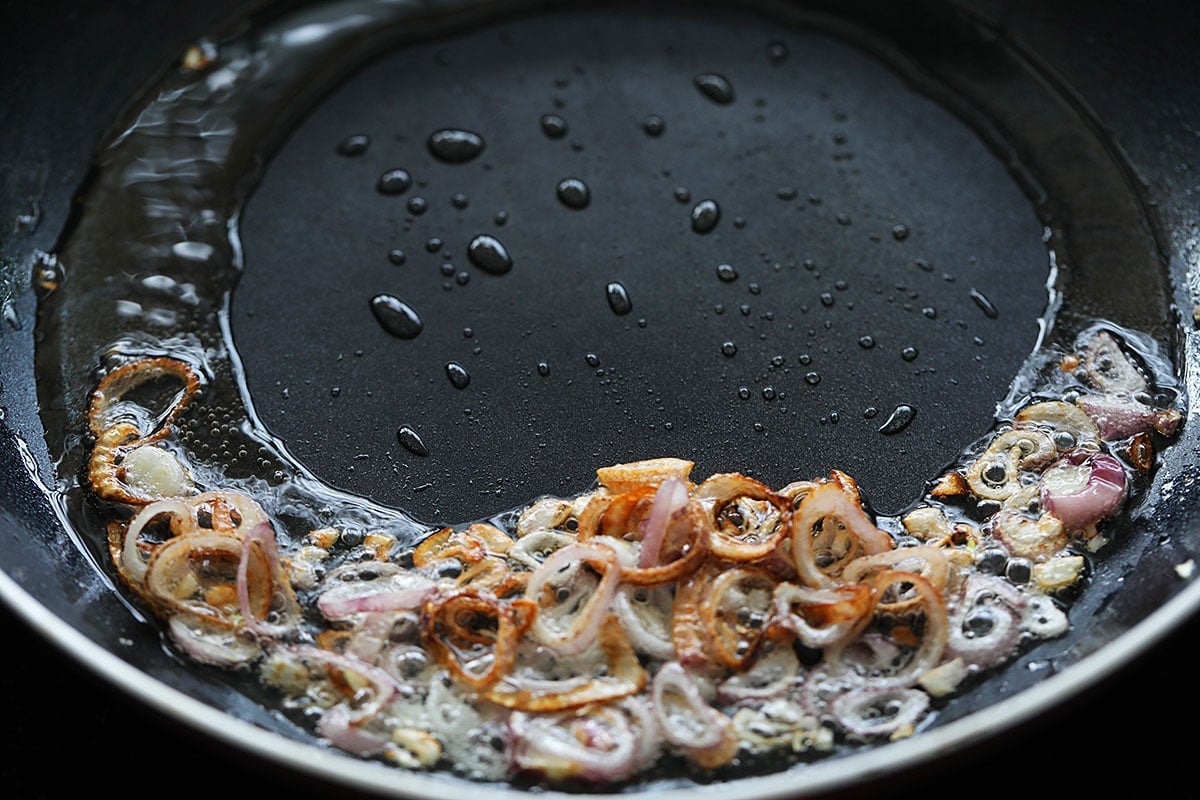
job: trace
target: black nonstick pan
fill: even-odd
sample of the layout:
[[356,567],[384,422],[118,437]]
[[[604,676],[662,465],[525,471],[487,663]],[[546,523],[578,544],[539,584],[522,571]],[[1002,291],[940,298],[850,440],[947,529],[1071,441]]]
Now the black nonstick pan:
[[[899,515],[1032,381],[1031,353],[1066,341],[1098,320],[1130,333],[1161,376],[1157,401],[1186,410],[1195,361],[1193,312],[1197,96],[1191,11],[1167,2],[1134,12],[1117,4],[912,3],[349,3],[340,4],[110,4],[101,9],[9,6],[3,42],[13,57],[3,76],[0,391],[4,417],[1,581],[14,641],[5,668],[16,725],[6,726],[5,778],[26,796],[58,796],[116,774],[132,781],[149,762],[251,790],[433,797],[474,787],[423,783],[341,758],[221,674],[183,663],[112,575],[92,507],[70,490],[82,464],[81,411],[96,377],[120,355],[187,351],[207,370],[202,411],[179,422],[194,456],[248,483],[287,472],[297,507],[385,517],[402,533],[494,516],[540,495],[583,492],[602,465],[664,455],[694,459],[697,475],[742,470],[776,486],[842,469],[854,475],[876,514]],[[942,711],[936,724],[908,741],[801,770],[715,787],[742,796],[937,792],[977,780],[1087,790],[1111,779],[1098,760],[1110,752],[1186,792],[1186,683],[1197,596],[1188,567],[1197,550],[1196,428],[1186,413],[1072,608],[1070,634],[1030,651]],[[120,766],[68,775],[60,761],[91,749]]]

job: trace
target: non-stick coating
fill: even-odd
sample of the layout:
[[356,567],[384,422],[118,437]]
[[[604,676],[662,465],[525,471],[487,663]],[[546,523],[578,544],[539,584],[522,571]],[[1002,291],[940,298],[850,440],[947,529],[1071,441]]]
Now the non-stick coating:
[[[20,264],[35,249],[51,250],[69,210],[69,198],[86,164],[86,155],[117,106],[137,88],[138,76],[152,73],[163,57],[165,31],[177,31],[179,44],[207,27],[211,19],[156,18],[145,14],[122,19],[114,9],[111,17],[74,21],[46,5],[41,36],[29,35],[9,52],[28,55],[15,61],[31,65],[74,64],[90,69],[98,90],[80,100],[73,74],[37,71],[18,75],[5,123],[4,219],[30,214],[41,217],[38,225],[9,233],[1,243],[4,257]],[[1009,10],[1018,29],[1070,77],[1099,112],[1145,180],[1175,268],[1185,267],[1192,211],[1183,201],[1194,188],[1185,168],[1195,157],[1196,96],[1182,76],[1194,73],[1194,55],[1185,47],[1187,24],[1164,24],[1154,14],[1144,12],[1130,20],[1090,3],[1073,18],[1068,8],[1057,8],[1055,19],[1031,18]],[[70,624],[110,642],[124,630],[131,634],[123,652],[150,672],[173,682],[187,677],[145,641],[122,605],[100,594],[79,591],[78,581],[89,573],[70,549],[63,552],[65,568],[47,573],[42,531],[53,530],[57,520],[25,476],[21,453],[6,440],[4,521],[8,543],[4,571]],[[31,444],[33,460],[43,458],[28,373],[32,350],[27,337],[33,317],[31,296],[22,292],[14,304],[21,330],[6,330],[0,340],[4,361],[1,401],[6,411],[6,437],[15,432]],[[1072,752],[1082,759],[1091,752],[1079,730],[1097,730],[1107,716],[1074,717],[1039,741],[1069,763]],[[129,701],[95,687],[97,712],[92,720],[101,720],[113,740],[145,736],[142,725],[156,731],[163,720],[134,714],[135,729],[123,730],[120,715],[112,711]],[[152,41],[133,37],[119,66],[100,66],[87,46],[139,30],[150,31],[160,23]],[[30,757],[5,759],[14,767],[48,769],[40,736],[15,725],[14,753],[28,752]],[[1116,696],[1099,696],[1105,706],[1122,705],[1140,724],[1152,727],[1168,717],[1146,713],[1144,685]],[[64,703],[27,708],[37,733],[46,732],[45,722],[59,714],[80,719],[76,694]],[[1183,538],[1195,520],[1193,503],[1169,512],[1171,534]],[[982,762],[981,770],[998,769],[1029,749],[1010,746]],[[51,58],[28,49],[31,43],[55,40],[66,31],[65,50]],[[1079,790],[1097,774],[1089,767],[1061,783]],[[1164,652],[1161,647],[1152,655],[1169,660],[1172,668],[1185,661],[1181,648]],[[1167,465],[1182,484],[1189,471],[1186,461]],[[1143,683],[1159,671],[1145,668],[1123,677]],[[12,123],[13,108],[28,107],[22,124]],[[255,778],[232,767],[237,780],[248,787]],[[72,108],[77,116],[68,126],[57,109]],[[1176,705],[1156,689],[1150,702]],[[66,678],[89,680],[92,674],[66,670]],[[55,786],[78,786],[57,771]],[[1110,81],[1118,65],[1124,78],[1114,89]],[[1178,446],[1186,454],[1196,450],[1190,437]],[[38,658],[56,655],[33,643]],[[1180,65],[1163,73],[1162,62]],[[1156,745],[1154,762],[1165,762]],[[1175,496],[1188,503],[1190,496],[1183,492]],[[29,671],[15,674],[28,682]],[[174,735],[170,724],[162,735]]]

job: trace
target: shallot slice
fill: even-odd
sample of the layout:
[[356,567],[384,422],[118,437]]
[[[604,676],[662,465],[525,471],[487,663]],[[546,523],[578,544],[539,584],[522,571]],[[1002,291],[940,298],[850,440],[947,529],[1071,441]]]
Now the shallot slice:
[[631,777],[638,770],[641,736],[630,717],[615,708],[602,706],[597,708],[546,715],[534,715],[517,712],[510,719],[513,742],[512,758],[515,768],[522,772],[531,772],[554,780],[577,779],[599,783],[610,783]]
[[1021,638],[1020,622],[1025,603],[1023,594],[1010,583],[998,577],[975,574],[966,579],[962,596],[955,605],[950,620],[947,655],[960,658],[967,664],[985,667],[1002,662],[1013,653]]
[[614,593],[613,608],[631,643],[637,651],[653,658],[664,661],[675,659],[675,649],[672,637],[672,613],[673,595],[669,586],[644,587],[622,586]]
[[1106,441],[1120,440],[1153,430],[1165,436],[1174,436],[1182,419],[1180,413],[1172,409],[1157,409],[1127,395],[1097,395],[1085,394],[1076,399],[1076,404],[1098,427],[1101,437]]
[[659,560],[662,547],[671,521],[686,510],[689,498],[687,487],[679,478],[672,477],[663,482],[655,494],[650,513],[641,525],[642,544],[638,567],[643,569],[656,565]]
[[1047,512],[1062,522],[1069,531],[1077,531],[1105,519],[1119,509],[1127,494],[1127,480],[1125,470],[1119,461],[1111,455],[1086,451],[1073,451],[1042,475],[1042,501]]
[[820,485],[804,496],[791,518],[791,555],[800,578],[810,586],[828,588],[837,585],[835,580],[848,563],[859,556],[879,553],[892,549],[894,543],[887,534],[875,527],[855,496],[839,480],[831,480]]
[[[615,552],[608,547],[586,543],[576,543],[553,552],[530,578],[524,595],[539,607],[530,632],[535,639],[563,655],[573,655],[583,652],[594,642],[608,613],[621,573]],[[587,566],[599,572],[599,578],[594,587],[569,586]],[[563,601],[559,599],[560,592],[567,596]],[[569,602],[573,607],[560,609]]]
[[856,634],[870,620],[873,600],[870,588],[862,585],[851,585],[821,589],[785,582],[777,586],[774,593],[774,612],[773,623],[792,633],[807,647],[821,649],[837,644]]
[[894,687],[862,687],[850,691],[834,699],[830,704],[830,711],[841,726],[851,735],[863,739],[902,736],[913,731],[915,725],[928,710],[930,699],[928,694],[918,689]]
[[166,515],[170,520],[170,531],[172,536],[185,532],[193,532],[196,528],[190,506],[181,500],[171,499],[163,499],[148,504],[142,507],[129,522],[122,542],[119,565],[122,569],[123,576],[135,586],[140,586],[144,581],[147,568],[148,556],[144,555],[139,543],[141,535],[147,525],[160,516]]
[[[906,658],[888,659],[889,663],[877,665],[869,676],[873,685],[884,686],[910,686],[923,674],[939,663],[946,648],[949,629],[948,613],[940,592],[925,578],[915,573],[896,570],[886,570],[874,576],[871,585],[878,610],[879,598],[887,597],[890,589],[899,584],[920,596],[920,611],[923,621],[919,642]],[[867,640],[866,635],[842,642],[826,651],[826,660],[832,670],[846,672],[855,670],[852,655],[855,643]]]
[[710,705],[695,681],[678,662],[669,662],[660,668],[652,683],[652,700],[659,725],[666,740],[689,755],[707,752],[713,753],[727,748],[731,741],[736,742],[729,717]]
[[343,620],[362,614],[411,610],[419,609],[423,603],[437,588],[436,582],[420,573],[408,571],[395,571],[371,580],[348,582],[339,582],[324,591],[317,599],[317,607],[326,618],[332,620]]
[[801,664],[789,642],[778,642],[758,655],[754,664],[744,671],[734,673],[717,685],[717,699],[723,703],[759,702],[783,695],[798,683]]
[[[256,523],[245,533],[236,577],[239,606],[246,628],[261,636],[278,636],[292,629],[290,622],[267,623],[267,617],[274,608],[280,620],[291,620],[298,617],[300,609],[283,568],[276,541],[274,528],[270,522],[264,521]],[[269,605],[262,615],[256,614],[251,604],[252,593],[250,568],[253,551],[257,548],[265,562],[268,584],[265,588]]]
[[181,612],[172,616],[167,625],[173,639],[188,656],[201,663],[228,668],[238,667],[251,662],[262,654],[262,646],[243,637],[236,631],[223,626],[214,626],[207,618],[187,612]]

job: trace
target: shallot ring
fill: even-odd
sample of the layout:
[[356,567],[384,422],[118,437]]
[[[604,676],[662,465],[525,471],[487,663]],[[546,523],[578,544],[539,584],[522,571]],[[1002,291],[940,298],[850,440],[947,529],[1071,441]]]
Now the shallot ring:
[[[700,614],[702,622],[708,635],[707,639],[711,646],[710,650],[716,661],[731,669],[741,671],[752,661],[765,634],[771,610],[771,600],[777,581],[764,570],[747,567],[740,567],[720,572],[712,582],[701,605]],[[722,600],[727,592],[747,582],[761,584],[767,588],[768,605],[760,626],[750,637],[741,637],[741,625],[732,626],[737,633],[737,640],[743,647],[729,647],[729,627],[721,618],[720,609]]]
[[522,685],[522,681],[514,675],[507,674],[487,688],[483,695],[489,702],[509,709],[530,712],[549,712],[581,707],[592,703],[607,702],[631,696],[644,689],[649,679],[616,616],[609,615],[605,620],[597,640],[606,660],[606,674],[594,677],[582,684],[572,681],[562,681],[569,686],[561,690],[550,690],[542,685],[539,692]]
[[677,581],[698,569],[708,558],[711,548],[710,524],[699,503],[689,498],[684,518],[681,523],[688,526],[688,540],[686,553],[673,561],[648,567],[623,566],[621,577],[623,582],[636,585],[656,585],[669,582]]
[[[893,543],[890,537],[874,525],[862,507],[856,490],[848,490],[843,481],[832,479],[819,485],[804,496],[799,505],[790,515],[789,523],[792,558],[800,579],[808,585],[820,588],[833,588],[841,568],[851,560],[850,555],[875,554],[892,549]],[[819,524],[824,530],[824,522],[831,518],[841,523],[854,542],[854,549],[825,568],[818,564],[813,542]]]
[[599,536],[611,536],[618,539],[626,539],[638,532],[638,522],[646,516],[655,495],[657,487],[652,485],[640,485],[618,494],[606,492],[596,493],[586,504],[578,517],[576,535],[581,542]]
[[[522,636],[532,623],[536,612],[536,604],[524,598],[503,601],[491,595],[471,590],[460,590],[451,593],[436,595],[425,602],[422,611],[423,620],[422,633],[426,647],[440,664],[451,672],[456,679],[477,693],[484,692],[510,672],[515,662],[516,650]],[[465,602],[474,609],[479,609],[495,617],[497,627],[493,638],[482,637],[472,632],[466,635],[467,641],[481,643],[494,642],[492,664],[484,674],[478,675],[468,672],[445,639],[444,629],[447,625],[462,629],[453,615],[454,605]],[[451,621],[447,623],[448,613]]]
[[148,381],[167,376],[177,377],[182,384],[182,392],[165,416],[156,431],[145,432],[139,439],[145,443],[166,437],[174,423],[190,403],[200,389],[200,377],[192,367],[181,360],[165,357],[155,357],[127,363],[110,372],[99,382],[90,399],[88,413],[89,424],[92,434],[98,438],[112,424],[105,422],[104,417],[109,408],[129,391]]
[[[870,583],[878,607],[879,598],[883,597],[890,586],[899,583],[911,585],[921,598],[924,624],[921,638],[911,659],[896,672],[890,675],[872,676],[872,683],[881,686],[910,686],[923,674],[939,663],[949,641],[949,616],[942,594],[924,577],[916,573],[899,570],[884,570],[874,575]],[[826,653],[827,661],[835,666],[852,640],[841,641],[831,652]]]
[[725,532],[720,523],[724,509],[743,498],[768,502],[782,516],[789,506],[789,501],[761,482],[738,473],[725,473],[711,476],[697,487],[694,496],[703,502],[710,501],[709,515],[712,525],[711,542],[713,555],[726,561],[751,562],[766,558],[776,551],[780,543],[787,535],[788,529],[781,519],[776,521],[770,533],[757,542],[750,542]]
[[[942,549],[932,544],[901,548],[885,552],[861,557],[848,564],[842,574],[843,579],[850,583],[859,583],[868,580],[873,574],[886,569],[904,569],[922,574],[938,592],[944,591],[949,574],[949,563]],[[882,597],[876,601],[875,610],[886,613],[896,614],[911,610],[922,602],[920,595],[896,601],[885,601]],[[903,564],[915,560],[920,566],[912,570]]]

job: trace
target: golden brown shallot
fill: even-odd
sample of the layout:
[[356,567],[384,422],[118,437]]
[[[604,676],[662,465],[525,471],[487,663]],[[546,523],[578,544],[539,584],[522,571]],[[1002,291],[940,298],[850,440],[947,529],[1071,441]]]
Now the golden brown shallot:
[[722,473],[710,477],[696,487],[694,494],[708,509],[712,525],[711,550],[717,558],[737,562],[755,562],[771,556],[788,533],[784,515],[790,504],[787,499],[759,481],[737,473]]
[[605,621],[595,642],[595,673],[591,675],[579,675],[565,679],[535,679],[511,670],[482,695],[490,702],[505,708],[529,712],[554,712],[595,703],[603,703],[634,696],[646,686],[648,676],[616,618],[610,616]]
[[648,459],[603,467],[596,470],[597,477],[601,486],[609,491],[620,493],[644,486],[656,486],[672,477],[688,484],[694,461],[670,457]]
[[710,584],[701,605],[700,615],[705,631],[709,652],[715,661],[732,670],[742,670],[752,661],[765,634],[772,611],[773,594],[777,581],[766,571],[750,567],[735,567],[721,570]]
[[790,529],[791,556],[800,579],[806,584],[816,587],[834,587],[846,565],[856,558],[890,550],[894,546],[891,538],[875,526],[861,506],[856,486],[848,476],[835,470],[829,479],[808,493],[792,513]]
[[[870,583],[875,575],[885,570],[901,570],[921,574],[938,592],[944,592],[951,568],[942,548],[930,545],[896,549],[855,559],[845,569],[842,576],[849,583]],[[882,596],[876,599],[875,610],[882,613],[899,614],[908,611],[921,604],[922,598],[919,594],[911,591],[902,594]]]
[[1023,485],[1022,472],[1037,470],[1049,463],[1057,453],[1056,446],[1049,436],[1037,430],[1013,429],[1000,434],[974,461],[967,470],[966,478],[973,493],[980,499],[1002,501],[1019,491]]
[[[521,638],[532,623],[536,612],[536,605],[528,599],[501,600],[485,590],[461,589],[434,595],[425,601],[422,611],[422,640],[435,659],[457,680],[475,692],[484,692],[511,671]],[[487,667],[481,672],[472,668],[481,664]]]
[[[108,501],[140,506],[162,497],[189,491],[191,487],[186,471],[173,455],[162,451],[153,456],[152,470],[143,480],[130,482],[127,474],[123,461],[129,454],[163,440],[170,434],[173,425],[200,389],[200,377],[189,365],[176,359],[163,357],[134,361],[113,370],[102,379],[90,397],[88,412],[89,429],[95,441],[88,462],[88,482],[97,496]],[[166,410],[147,409],[125,397],[145,385],[165,379],[176,386]]]

